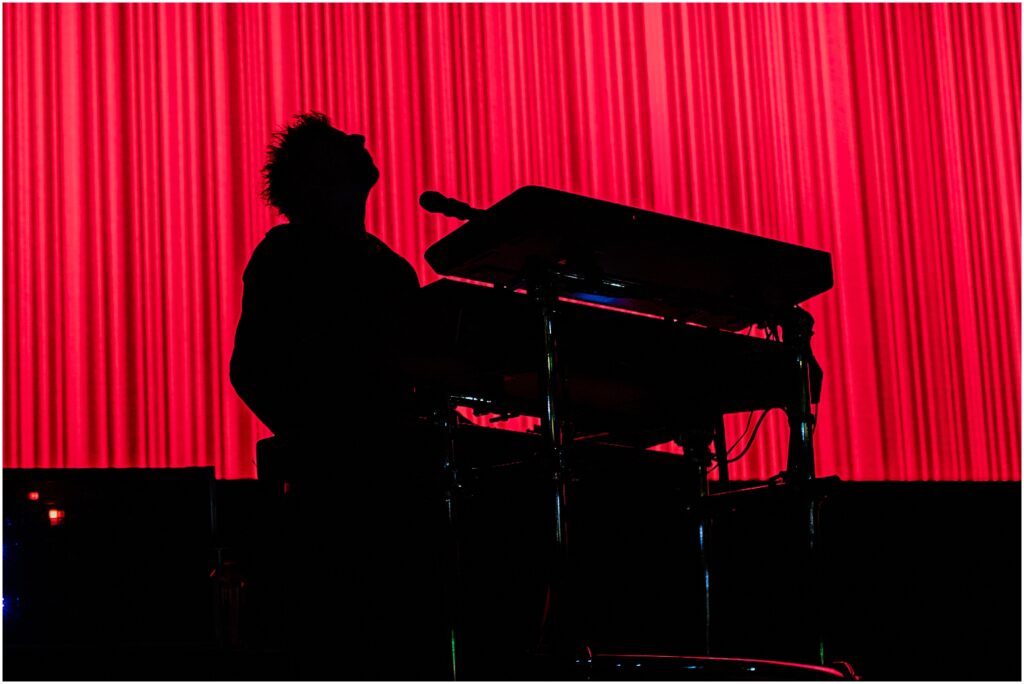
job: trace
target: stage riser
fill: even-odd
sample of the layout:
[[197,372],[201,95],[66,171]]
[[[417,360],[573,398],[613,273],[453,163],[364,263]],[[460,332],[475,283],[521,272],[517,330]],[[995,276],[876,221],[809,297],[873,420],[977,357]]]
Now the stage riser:
[[[15,644],[214,643],[215,596],[210,574],[216,565],[213,468],[179,469],[5,469],[3,476],[4,506],[4,646]],[[64,512],[59,525],[52,525],[47,514],[52,509]],[[31,492],[39,493],[38,500],[28,499]]]
[[[1020,679],[1021,572],[1020,483],[841,483],[825,504],[822,517],[820,602],[813,603],[806,572],[801,508],[776,499],[719,514],[712,529],[712,655],[810,662],[814,656],[813,606],[817,604],[829,659],[847,660],[867,679]],[[179,669],[217,662],[220,671],[245,673],[258,659],[265,667],[277,626],[260,560],[270,554],[267,489],[254,481],[218,481],[211,501],[209,475],[168,471],[6,471],[4,475],[5,653],[16,656],[30,646],[35,667],[58,667],[38,654],[57,645],[88,646],[101,679],[104,659],[96,655],[142,644],[206,646],[181,661]],[[699,655],[702,648],[700,580],[688,476],[651,478],[639,470],[596,467],[583,472],[573,491],[572,543],[584,630],[594,651]],[[474,478],[463,501],[462,661],[466,676],[498,677],[494,663],[507,663],[535,643],[543,595],[550,497],[542,472],[511,468]],[[26,528],[21,498],[39,482],[57,482],[68,503],[65,526]],[[240,629],[229,634],[216,578],[210,577],[219,547],[249,580],[241,597]],[[141,659],[128,678],[146,678],[146,660]],[[211,503],[216,504],[218,529],[212,528]],[[14,674],[18,660],[4,667]]]

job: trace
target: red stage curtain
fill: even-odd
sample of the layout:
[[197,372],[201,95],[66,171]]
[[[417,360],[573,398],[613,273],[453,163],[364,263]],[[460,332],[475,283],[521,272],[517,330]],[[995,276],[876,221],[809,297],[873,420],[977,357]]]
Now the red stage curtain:
[[[837,287],[807,305],[817,320],[815,350],[827,375],[816,435],[819,471],[853,479],[998,480],[1020,479],[1020,5],[1008,5],[169,5],[3,5],[3,461],[5,466],[216,466],[220,477],[252,477],[255,442],[262,430],[228,385],[227,366],[240,304],[242,267],[275,216],[258,199],[264,151],[273,129],[301,110],[322,110],[344,130],[364,133],[385,175],[371,197],[370,227],[413,263],[425,284],[436,277],[421,259],[425,248],[456,225],[418,209],[418,192],[432,188],[485,207],[524,184],[541,184],[828,250],[834,259]],[[735,473],[741,477],[768,476],[784,467],[786,422],[776,411]],[[728,423],[737,435],[745,415]]]

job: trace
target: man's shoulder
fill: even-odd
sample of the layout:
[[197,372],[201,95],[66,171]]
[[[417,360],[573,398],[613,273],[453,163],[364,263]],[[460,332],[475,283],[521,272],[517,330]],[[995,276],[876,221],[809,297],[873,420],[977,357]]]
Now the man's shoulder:
[[262,240],[257,244],[252,253],[243,275],[243,280],[255,273],[281,260],[287,260],[294,247],[295,237],[295,228],[289,224],[280,224],[267,231]]
[[256,246],[253,253],[255,255],[278,250],[279,249],[288,247],[296,241],[297,233],[295,226],[288,224],[281,224],[271,228],[265,233],[263,238]]
[[271,245],[293,241],[297,233],[296,227],[291,224],[280,224],[273,227],[265,233],[264,237],[260,244],[261,245],[267,244]]

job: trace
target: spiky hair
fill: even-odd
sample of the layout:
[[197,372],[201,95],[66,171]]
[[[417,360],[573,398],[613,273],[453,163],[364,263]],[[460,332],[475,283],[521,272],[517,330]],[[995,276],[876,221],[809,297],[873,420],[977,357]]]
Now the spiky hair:
[[319,112],[308,112],[297,116],[282,129],[274,133],[272,141],[267,151],[267,162],[262,171],[264,182],[262,197],[284,215],[291,218],[304,207],[318,201],[321,189],[341,180],[347,175],[337,151],[339,141],[344,139],[345,134],[332,126],[327,116]]

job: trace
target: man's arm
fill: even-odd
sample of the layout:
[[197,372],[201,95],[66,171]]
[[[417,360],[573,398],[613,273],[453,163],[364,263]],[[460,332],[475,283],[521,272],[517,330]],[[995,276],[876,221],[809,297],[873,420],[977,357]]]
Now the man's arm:
[[275,435],[289,432],[295,419],[288,407],[294,407],[294,390],[288,369],[290,359],[286,325],[286,313],[282,293],[272,277],[273,268],[266,248],[261,244],[254,253],[243,277],[244,288],[241,317],[236,331],[235,342],[230,364],[230,380],[240,398]]

